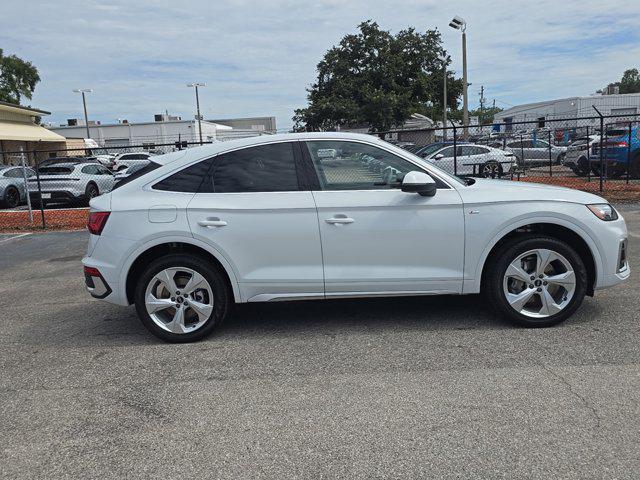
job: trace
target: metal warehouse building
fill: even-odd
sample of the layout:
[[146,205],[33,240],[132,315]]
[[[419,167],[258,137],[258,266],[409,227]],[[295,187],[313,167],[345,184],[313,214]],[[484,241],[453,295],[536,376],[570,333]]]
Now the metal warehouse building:
[[[583,120],[577,121],[576,118],[597,116],[594,106],[605,116],[612,115],[626,116],[640,113],[640,93],[632,94],[596,95],[580,97],[574,97],[524,104],[512,107],[502,111],[494,116],[494,124],[499,124],[502,131],[521,130],[528,130],[537,123],[537,127],[545,127],[546,120],[568,119],[564,122],[554,122],[553,127],[573,127],[590,125],[596,127],[598,124],[598,120],[587,121]],[[534,122],[527,125],[513,125],[518,122]]]

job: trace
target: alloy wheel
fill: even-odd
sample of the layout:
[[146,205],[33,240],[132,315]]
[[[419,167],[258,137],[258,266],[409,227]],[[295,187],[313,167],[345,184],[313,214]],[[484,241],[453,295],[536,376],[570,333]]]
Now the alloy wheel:
[[166,268],[159,272],[150,280],[145,293],[145,304],[147,312],[154,323],[164,330],[176,334],[185,334],[196,330],[206,323],[213,311],[214,303],[213,289],[207,280],[200,274],[192,269],[180,267]]
[[505,272],[503,282],[503,291],[508,304],[517,312],[530,318],[547,318],[560,312],[571,302],[576,288],[576,275],[569,261],[563,256],[553,250],[545,249],[535,249],[523,253],[510,263]]

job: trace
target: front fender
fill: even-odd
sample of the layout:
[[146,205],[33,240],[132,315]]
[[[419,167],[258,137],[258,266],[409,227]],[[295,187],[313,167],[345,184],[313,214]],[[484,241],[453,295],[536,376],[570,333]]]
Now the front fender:
[[[527,225],[544,223],[557,225],[567,228],[581,237],[587,244],[594,260],[596,280],[597,285],[603,272],[603,261],[600,253],[602,246],[597,237],[587,225],[568,215],[556,212],[545,212],[536,214],[524,213],[501,224],[492,229],[488,236],[489,240],[485,242],[484,247],[476,256],[469,254],[465,268],[465,279],[463,283],[463,293],[478,293],[481,287],[482,273],[487,259],[492,250],[499,241],[512,231]],[[469,234],[466,241],[469,241]]]

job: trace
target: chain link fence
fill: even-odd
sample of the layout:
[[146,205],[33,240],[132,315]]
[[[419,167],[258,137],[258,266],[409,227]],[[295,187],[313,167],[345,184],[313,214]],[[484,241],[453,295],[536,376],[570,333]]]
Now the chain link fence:
[[[640,201],[640,115],[598,116],[579,117],[463,127],[454,125],[448,127],[380,132],[376,135],[407,150],[455,175],[481,177],[559,185],[597,193],[612,201]],[[120,181],[146,165],[153,156],[200,145],[193,142],[176,141],[169,143],[149,142],[137,145],[110,146],[88,149],[44,150],[0,152],[0,231],[7,231],[40,228],[75,228],[85,226],[88,213],[87,205],[91,198],[109,191]],[[385,172],[379,170],[375,157],[354,159],[352,183],[374,182],[390,175],[403,175],[400,170],[394,171],[392,159],[387,159]],[[325,146],[314,153],[322,163],[327,182],[338,182],[333,177],[332,150]]]
[[201,145],[193,142],[176,141],[172,143],[148,143],[137,145],[113,146],[96,148],[19,151],[0,152],[0,231],[10,231],[29,230],[37,228],[62,229],[80,228],[86,225],[89,201],[96,196],[109,192],[122,180],[148,164],[155,156]]
[[516,122],[481,126],[475,125],[465,128],[456,124],[449,127],[415,130],[396,130],[378,133],[380,137],[412,152],[452,174],[463,176],[485,177],[559,185],[599,193],[614,201],[627,201],[640,200],[640,119],[637,115],[617,116],[597,116],[579,117]]

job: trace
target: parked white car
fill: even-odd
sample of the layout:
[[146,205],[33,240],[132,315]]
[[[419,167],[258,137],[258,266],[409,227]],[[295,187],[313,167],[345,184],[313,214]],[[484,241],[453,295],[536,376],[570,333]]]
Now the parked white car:
[[[29,193],[33,204],[38,204],[41,200],[44,204],[51,203],[59,203],[86,204],[93,198],[112,190],[115,182],[113,174],[105,167],[99,163],[76,162],[58,163],[38,169],[39,179],[33,176],[28,179]],[[41,197],[38,187],[40,183]]]
[[117,172],[125,169],[136,163],[145,161],[147,161],[154,156],[150,153],[144,152],[137,152],[133,153],[123,153],[116,155],[113,161],[111,166],[112,170]]
[[[513,153],[489,146],[466,143],[458,144],[454,147],[451,143],[442,142],[426,146],[417,151],[417,155],[433,163],[447,172],[465,176],[478,176],[488,178],[499,178],[510,170],[515,165],[516,159]],[[456,154],[454,158],[454,149]]]
[[584,296],[626,280],[631,272],[626,257],[627,231],[623,218],[603,199],[592,194],[564,188],[501,180],[456,178],[411,153],[368,135],[337,133],[308,133],[265,136],[222,142],[160,156],[112,192],[92,200],[88,227],[91,234],[84,264],[86,285],[91,295],[121,306],[135,304],[140,320],[153,334],[170,342],[194,341],[208,335],[222,322],[233,303],[330,298],[485,293],[499,312],[518,324],[535,327],[550,326],[567,319],[580,305]]

